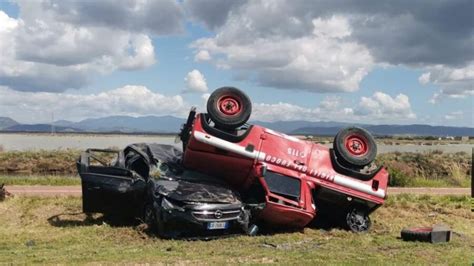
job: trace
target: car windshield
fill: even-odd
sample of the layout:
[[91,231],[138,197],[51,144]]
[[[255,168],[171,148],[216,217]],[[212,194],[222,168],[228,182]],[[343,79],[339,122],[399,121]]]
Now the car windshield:
[[226,184],[218,178],[194,171],[183,168],[180,164],[168,163],[160,161],[155,162],[157,163],[151,165],[150,170],[150,178],[157,179],[171,179],[176,180],[176,179],[188,181],[193,182],[206,182],[213,183]]

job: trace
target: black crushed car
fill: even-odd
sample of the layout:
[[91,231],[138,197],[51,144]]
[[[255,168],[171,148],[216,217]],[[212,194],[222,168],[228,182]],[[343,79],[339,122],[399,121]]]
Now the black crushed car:
[[217,178],[209,176],[183,168],[181,164],[182,152],[173,146],[169,145],[140,143],[127,146],[124,150],[94,149],[89,149],[82,153],[77,163],[78,171],[81,179],[83,198],[83,212],[88,213],[101,213],[129,217],[135,217],[143,220],[162,237],[166,238],[204,236],[215,236],[234,233],[242,233],[255,234],[257,229],[254,225],[250,226],[251,211],[241,200],[239,194],[231,189],[224,183]]

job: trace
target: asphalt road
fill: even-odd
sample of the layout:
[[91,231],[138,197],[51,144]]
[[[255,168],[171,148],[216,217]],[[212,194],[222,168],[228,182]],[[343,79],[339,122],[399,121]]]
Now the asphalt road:
[[[51,196],[74,196],[78,197],[82,195],[81,186],[5,186],[6,190],[13,195],[34,196],[50,197]],[[471,188],[411,188],[389,187],[387,194],[392,195],[405,193],[410,194],[416,194],[420,195],[424,194],[429,195],[471,195]]]

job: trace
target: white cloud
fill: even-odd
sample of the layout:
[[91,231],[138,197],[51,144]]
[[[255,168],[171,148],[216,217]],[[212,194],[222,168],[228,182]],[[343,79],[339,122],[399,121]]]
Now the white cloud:
[[[178,1],[170,0],[151,1],[149,0],[116,0],[84,1],[47,0],[40,3],[42,9],[54,14],[56,19],[59,21],[77,25],[84,25],[88,27],[99,27],[114,28],[132,32],[146,32],[153,35],[163,35],[174,34],[183,32],[183,11],[181,5]],[[22,9],[32,10],[33,5],[30,0],[18,0]],[[35,10],[34,14],[38,13]],[[35,2],[41,2],[36,0]]]
[[201,99],[205,101],[206,103],[209,98],[211,94],[209,93],[205,93],[201,95]]
[[[244,14],[243,16],[233,17],[222,27],[214,38],[206,38],[195,41],[192,46],[199,51],[204,50],[208,51],[210,55],[217,58],[214,62],[218,67],[235,69],[243,72],[242,76],[246,76],[265,86],[290,89],[294,88],[318,92],[335,92],[339,91],[350,92],[358,90],[359,84],[372,68],[373,64],[373,59],[369,51],[363,46],[349,39],[351,31],[347,18],[340,16],[335,16],[325,19],[314,19],[310,34],[296,38],[276,35],[250,38],[254,32],[253,25]],[[298,24],[297,20],[291,22]],[[254,2],[255,5],[262,2]]]
[[319,116],[315,114],[319,112],[316,108],[306,108],[296,105],[288,103],[280,102],[275,104],[259,103],[253,104],[253,108],[251,118],[252,120],[267,121],[279,121],[300,120],[304,120],[311,117],[311,121],[318,120]]
[[341,38],[347,37],[351,35],[351,30],[347,19],[339,16],[333,16],[326,20],[319,18],[311,20],[314,26],[313,34],[317,36],[322,36],[332,38],[338,38],[343,39]]
[[429,83],[431,74],[430,72],[425,72],[427,73],[423,73],[418,79],[419,83],[423,85],[425,85]]
[[440,87],[439,92],[435,93],[430,101],[430,102],[435,103],[439,102],[441,95],[443,95],[452,98],[465,98],[474,95],[474,60],[464,67],[460,67],[456,68],[443,65],[438,65],[428,68],[429,72],[422,74],[419,79],[420,83],[425,84],[431,83]]
[[326,97],[318,106],[313,108],[303,107],[288,103],[281,102],[274,104],[258,103],[254,104],[252,119],[263,121],[286,121],[295,120],[318,121],[338,121],[364,123],[372,124],[373,123],[394,123],[403,122],[417,118],[411,109],[408,97],[406,95],[400,94],[394,98],[389,95],[380,92],[376,92],[370,97],[361,97],[359,104],[354,107],[349,106],[339,97]]
[[376,92],[370,97],[361,97],[359,104],[355,111],[356,115],[372,117],[373,119],[380,120],[384,120],[391,119],[389,120],[400,119],[413,119],[417,117],[412,110],[411,107],[408,96],[403,94],[399,94],[394,98],[389,95],[382,92]]
[[[351,26],[351,33],[350,38],[370,49],[371,54],[377,62],[385,63],[393,65],[406,65],[418,67],[440,64],[455,66],[460,66],[474,59],[472,11],[472,1],[443,1],[427,4],[422,1],[357,1],[288,1],[204,0],[198,1],[184,0],[184,6],[194,20],[200,22],[209,29],[216,32],[221,42],[218,46],[226,46],[232,43],[244,44],[256,39],[275,39],[287,37],[295,39],[307,36],[313,31],[314,21],[325,20],[333,15],[347,17]],[[322,32],[344,36],[340,23],[325,23],[326,30]]]
[[434,93],[432,97],[427,101],[432,104],[436,104],[440,102],[442,98],[442,95],[440,93],[436,92],[437,93]]
[[208,51],[206,50],[199,50],[201,51],[197,52],[194,58],[195,63],[196,62],[207,61],[211,60],[211,57]]
[[0,84],[16,90],[61,92],[71,88],[77,89],[84,86],[97,76],[109,73],[116,70],[134,70],[146,68],[156,63],[154,47],[150,37],[154,35],[179,33],[182,29],[182,13],[180,5],[173,1],[138,1],[133,0],[121,3],[106,0],[98,2],[92,1],[19,1],[18,3],[20,10],[18,19],[8,17],[6,13],[0,10],[0,47],[2,51],[0,55]]
[[464,114],[462,111],[455,111],[451,112],[445,115],[444,118],[446,120],[457,120],[462,119],[462,118]]
[[186,84],[186,92],[206,92],[208,89],[205,77],[197,70],[195,69],[188,73],[184,79]]
[[5,87],[0,87],[0,113],[26,123],[32,123],[49,122],[52,111],[57,119],[79,120],[85,118],[100,117],[112,115],[128,115],[132,116],[155,115],[173,115],[183,117],[188,110],[188,106],[180,95],[167,96],[154,92],[143,86],[128,85],[123,87],[94,94],[81,94],[61,93],[39,92],[24,92],[12,90]]
[[141,34],[131,37],[128,45],[126,49],[132,51],[128,54],[124,54],[118,67],[120,69],[129,70],[142,69],[150,66],[156,63],[154,49],[151,39],[146,35]]
[[340,106],[339,108],[330,110],[326,109],[321,105],[314,108],[303,107],[288,103],[281,102],[273,104],[261,103],[253,104],[253,113],[251,117],[252,120],[267,121],[290,121],[295,120],[318,121],[348,121],[346,120],[354,114],[352,108],[344,107]]

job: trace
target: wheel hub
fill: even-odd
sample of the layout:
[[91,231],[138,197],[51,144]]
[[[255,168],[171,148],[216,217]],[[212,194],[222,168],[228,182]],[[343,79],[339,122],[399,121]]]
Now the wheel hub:
[[366,140],[360,136],[354,135],[352,135],[345,139],[345,146],[347,149],[352,155],[359,156],[364,154],[367,153],[368,149]]
[[238,100],[230,96],[225,96],[220,99],[219,98],[218,105],[219,109],[223,114],[232,116],[233,115],[237,115],[241,110],[241,106]]
[[356,210],[354,210],[349,213],[348,213],[346,221],[347,221],[347,224],[352,231],[357,232],[363,232],[367,231],[370,227],[371,224],[370,219],[365,213],[362,213]]

